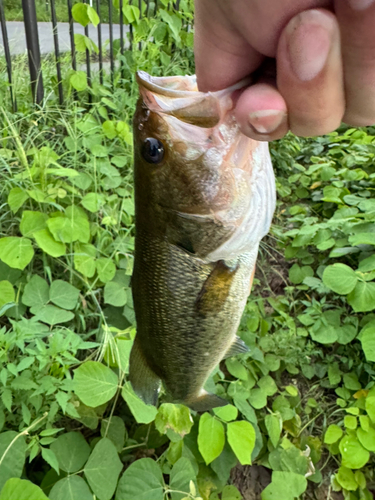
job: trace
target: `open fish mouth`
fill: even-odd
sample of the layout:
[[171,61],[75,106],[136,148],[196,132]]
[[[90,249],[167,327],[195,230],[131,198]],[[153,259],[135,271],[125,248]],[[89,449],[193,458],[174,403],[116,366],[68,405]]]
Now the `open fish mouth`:
[[233,102],[231,97],[234,92],[248,86],[252,78],[247,78],[224,90],[213,92],[201,92],[198,90],[195,76],[186,76],[154,77],[143,71],[139,71],[136,76],[140,91],[146,105],[153,111],[160,111],[168,115],[174,116],[182,121],[196,125],[203,128],[211,128],[216,126],[225,115],[227,111],[233,108]]

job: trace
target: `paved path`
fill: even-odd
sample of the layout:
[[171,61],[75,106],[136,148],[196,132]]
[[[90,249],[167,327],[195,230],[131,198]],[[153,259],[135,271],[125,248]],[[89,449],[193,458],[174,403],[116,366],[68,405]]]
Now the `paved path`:
[[[7,31],[11,54],[15,55],[26,53],[26,43],[24,26],[23,22],[12,21],[14,22],[7,22]],[[42,54],[46,54],[54,51],[52,22],[38,22],[39,41]],[[70,51],[69,23],[57,23],[60,52]],[[109,38],[109,24],[101,24],[102,40],[103,45]],[[98,42],[98,30],[91,25],[89,28],[89,35],[97,45]],[[120,25],[114,23],[113,28],[113,35],[114,39],[120,38]],[[74,23],[74,33],[84,34],[84,29],[79,23]],[[0,55],[4,55],[4,49],[1,29],[0,32]],[[129,26],[124,25],[124,38]]]

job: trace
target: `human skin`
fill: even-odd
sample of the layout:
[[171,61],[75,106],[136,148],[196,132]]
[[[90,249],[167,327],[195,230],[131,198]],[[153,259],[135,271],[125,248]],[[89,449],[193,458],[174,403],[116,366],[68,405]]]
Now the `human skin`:
[[[236,116],[243,132],[254,139],[267,141],[281,138],[290,130],[298,136],[312,136],[328,133],[336,129],[342,121],[355,127],[375,124],[375,0],[195,0],[196,8],[195,31],[195,47],[196,69],[199,90],[213,91],[225,88],[258,70],[260,76],[241,94],[236,105]],[[266,58],[273,58],[276,70],[273,74],[262,72],[260,68]]]

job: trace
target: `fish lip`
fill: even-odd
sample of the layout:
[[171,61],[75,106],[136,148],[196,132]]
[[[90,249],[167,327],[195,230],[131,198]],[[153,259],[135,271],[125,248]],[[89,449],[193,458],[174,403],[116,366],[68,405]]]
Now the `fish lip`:
[[[168,97],[195,97],[199,99],[203,99],[209,95],[219,98],[224,94],[222,93],[228,94],[252,84],[252,77],[246,77],[233,85],[225,89],[213,92],[202,92],[197,89],[195,75],[191,76],[187,75],[183,76],[157,77],[152,76],[144,71],[138,71],[136,74],[136,78],[138,85],[156,94]],[[180,87],[188,87],[187,89],[169,86],[168,83],[173,84],[173,82],[179,82]]]

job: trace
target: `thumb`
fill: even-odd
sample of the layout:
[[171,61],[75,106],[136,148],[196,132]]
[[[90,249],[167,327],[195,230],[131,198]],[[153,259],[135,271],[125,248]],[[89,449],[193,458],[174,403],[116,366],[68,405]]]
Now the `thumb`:
[[195,10],[195,54],[196,72],[199,91],[214,91],[223,89],[236,83],[256,70],[263,60],[263,56],[252,47],[233,27],[222,11],[218,1],[210,2],[203,0],[197,0]]

